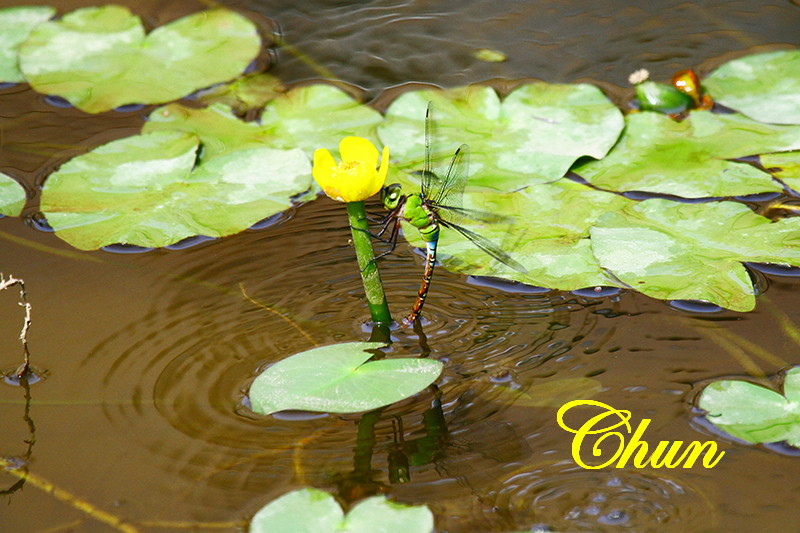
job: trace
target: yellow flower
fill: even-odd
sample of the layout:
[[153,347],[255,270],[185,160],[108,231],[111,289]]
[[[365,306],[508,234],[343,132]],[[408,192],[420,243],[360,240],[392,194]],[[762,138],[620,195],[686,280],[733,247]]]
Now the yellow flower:
[[384,184],[388,170],[389,148],[384,146],[381,161],[380,168],[377,168],[378,160],[378,149],[368,140],[360,137],[350,136],[345,138],[340,142],[339,151],[343,161],[337,165],[329,151],[325,149],[317,149],[314,155],[313,176],[326,194],[334,200],[345,202],[363,201],[380,191]]

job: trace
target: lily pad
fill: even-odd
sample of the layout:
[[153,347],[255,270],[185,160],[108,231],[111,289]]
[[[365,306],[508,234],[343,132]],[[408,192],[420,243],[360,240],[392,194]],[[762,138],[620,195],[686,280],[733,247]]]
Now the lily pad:
[[375,128],[382,118],[376,110],[358,102],[345,92],[333,86],[320,84],[292,89],[270,101],[265,108],[259,123],[242,121],[231,111],[230,107],[218,103],[203,109],[190,108],[179,104],[171,104],[154,110],[143,128],[144,132],[171,130],[190,132],[198,136],[205,147],[203,158],[207,159],[228,151],[254,146],[267,146],[275,148],[302,148],[311,157],[317,148],[335,149],[343,137],[353,135],[375,140]]
[[[491,213],[501,213],[508,219],[506,223],[482,225],[463,224],[468,228],[493,242],[523,266],[528,272],[519,272],[495,260],[457,233],[447,228],[442,230],[438,247],[438,255],[444,267],[452,271],[470,275],[500,277],[538,286],[564,290],[571,290],[593,286],[615,286],[620,284],[602,268],[593,254],[589,237],[589,229],[602,215],[636,204],[631,200],[569,181],[561,181],[557,183],[533,185],[515,193],[496,193],[468,190],[464,197],[464,207]],[[415,246],[425,246],[417,230],[406,224],[403,235]]]
[[730,61],[714,71],[704,80],[703,85],[716,101],[755,120],[777,124],[800,124],[800,50],[784,50],[775,52],[750,55]]
[[48,22],[36,26],[20,49],[20,67],[25,77],[36,91],[61,96],[80,109],[92,113],[103,112],[129,103],[147,104],[167,102],[184,96],[198,89],[234,78],[244,70],[260,51],[260,39],[255,25],[243,16],[225,9],[216,9],[193,14],[156,29],[146,36],[141,20],[124,7],[111,5],[74,10],[58,21]]
[[435,524],[431,511],[425,506],[408,506],[389,501],[383,496],[374,496],[360,501],[345,515],[335,498],[328,493],[315,489],[306,488],[290,492],[271,502],[256,513],[251,522],[249,533],[393,533],[399,531],[406,533],[431,533]]
[[23,6],[0,9],[0,82],[22,82],[26,80],[18,68],[18,54],[20,45],[25,41],[35,26],[49,20],[57,12],[54,8],[47,6]]
[[763,167],[767,169],[794,190],[800,192],[800,151],[786,152],[770,154],[765,154],[760,156],[760,161]]
[[623,126],[622,114],[597,87],[585,84],[568,85],[533,83],[518,87],[501,102],[496,92],[488,87],[474,86],[449,90],[419,90],[405,93],[392,102],[378,131],[381,142],[391,147],[393,158],[400,167],[411,171],[421,169],[424,156],[424,125],[428,102],[433,101],[435,111],[433,158],[441,162],[449,158],[457,147],[464,143],[471,147],[471,185],[486,187],[501,191],[515,190],[530,184],[552,181],[562,177],[573,163],[581,156],[603,157],[614,144]]
[[800,448],[800,368],[794,367],[787,372],[784,382],[784,396],[770,389],[746,382],[734,380],[723,380],[712,383],[703,390],[698,402],[699,407],[707,412],[707,417],[714,425],[733,436],[753,444],[785,441],[792,446]]
[[41,208],[57,235],[79,249],[90,250],[116,243],[133,244],[148,247],[162,247],[194,235],[218,237],[240,232],[256,222],[291,206],[291,197],[309,189],[311,177],[310,161],[301,150],[278,150],[267,148],[251,148],[227,154],[194,168],[199,142],[194,135],[178,132],[156,132],[113,141],[69,161],[47,179],[42,192]]
[[800,266],[800,218],[785,219],[773,222],[754,213],[747,206],[734,202],[715,202],[700,204],[685,204],[652,198],[615,213],[605,214],[591,230],[592,249],[600,264],[629,286],[654,298],[704,300],[735,311],[751,311],[755,306],[754,288],[743,262],[773,263]]
[[597,187],[615,191],[642,191],[674,195],[686,198],[733,196],[782,191],[782,186],[773,180],[770,175],[748,164],[729,160],[765,153],[800,149],[800,127],[762,124],[738,114],[721,115],[703,111],[694,111],[683,122],[677,122],[666,116],[651,112],[634,113],[626,117],[627,128],[616,147],[603,160],[587,162],[572,169]]
[[18,216],[25,205],[26,195],[24,188],[15,180],[11,177],[1,172],[0,173],[0,215],[9,216]]
[[367,411],[391,404],[416,394],[437,379],[442,369],[442,362],[427,359],[395,358],[367,362],[374,355],[365,350],[375,350],[383,345],[379,343],[356,342],[331,345],[312,349],[286,358],[271,366],[258,376],[251,386],[249,395],[253,411],[262,414],[268,414],[287,409],[343,413]]

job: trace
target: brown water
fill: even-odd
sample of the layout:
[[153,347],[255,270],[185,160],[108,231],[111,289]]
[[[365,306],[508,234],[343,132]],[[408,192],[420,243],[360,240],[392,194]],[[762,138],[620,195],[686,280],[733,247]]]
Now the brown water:
[[[787,531],[795,527],[800,491],[796,458],[765,447],[736,444],[708,431],[696,419],[691,403],[708,380],[735,375],[768,385],[770,376],[800,362],[800,341],[786,324],[797,320],[797,278],[760,277],[765,293],[752,313],[687,314],[633,293],[591,300],[564,293],[507,292],[438,269],[425,310],[424,339],[411,331],[394,331],[393,353],[436,357],[447,363],[438,384],[447,435],[436,442],[433,462],[411,468],[409,484],[389,483],[389,456],[400,449],[397,422],[402,421],[406,453],[425,435],[423,416],[437,397],[430,389],[375,416],[257,417],[242,404],[247,385],[264,365],[313,346],[368,338],[367,312],[342,207],[324,198],[300,207],[276,225],[184,249],[132,254],[78,252],[32,223],[39,197],[34,193],[23,218],[0,219],[0,271],[25,279],[34,316],[29,340],[34,365],[48,377],[26,390],[0,383],[0,457],[26,464],[31,477],[22,487],[10,473],[0,474],[0,528],[1,532],[112,531],[119,529],[97,519],[102,511],[142,531],[238,531],[263,504],[290,490],[308,485],[332,491],[348,501],[379,490],[402,502],[430,505],[439,531],[457,532],[526,530],[538,525],[562,531]],[[611,2],[433,2],[264,2],[227,3],[243,10],[269,32],[269,16],[280,22],[287,42],[336,75],[376,96],[391,85],[414,80],[451,85],[494,79],[533,77],[551,81],[594,80],[619,100],[627,73],[644,65],[660,80],[678,69],[716,65],[733,55],[796,42],[800,8],[788,2],[650,2],[647,8]],[[728,455],[714,468],[581,470],[570,456],[571,435],[556,425],[555,408],[508,406],[497,397],[501,387],[525,389],[552,380],[592,376],[604,387],[595,399],[653,420],[646,440],[716,440]],[[0,166],[35,192],[49,172],[67,159],[104,142],[136,133],[149,109],[96,116],[53,107],[23,85],[0,90],[1,129]],[[398,315],[410,307],[421,275],[421,258],[405,245],[381,264],[392,310]],[[21,361],[17,337],[22,317],[15,292],[0,292],[0,369],[11,370]],[[151,25],[160,25],[205,4],[151,0],[133,8]],[[273,72],[290,82],[319,75],[284,48]],[[510,57],[504,64],[479,63],[470,56],[476,48],[499,49]],[[374,443],[356,437],[373,423]],[[70,497],[96,509],[91,516]],[[70,8],[94,3],[72,1]]]

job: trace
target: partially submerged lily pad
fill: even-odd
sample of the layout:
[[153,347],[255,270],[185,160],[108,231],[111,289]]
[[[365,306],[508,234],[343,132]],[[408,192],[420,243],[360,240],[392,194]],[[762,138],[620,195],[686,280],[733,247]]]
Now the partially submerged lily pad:
[[328,493],[315,489],[306,488],[290,492],[271,502],[258,511],[250,522],[249,533],[392,533],[400,531],[407,533],[429,533],[433,531],[434,521],[431,511],[425,506],[408,506],[389,501],[383,496],[374,496],[360,501],[345,515],[335,498]]
[[22,82],[26,80],[19,69],[18,62],[19,47],[27,38],[35,26],[49,20],[57,12],[54,8],[47,6],[23,6],[0,9],[0,82]]
[[626,129],[618,144],[604,159],[585,163],[574,168],[575,172],[596,186],[615,191],[642,191],[674,195],[686,198],[733,196],[782,191],[782,186],[773,180],[770,175],[748,164],[729,160],[765,153],[799,149],[800,145],[800,127],[762,124],[738,114],[720,115],[704,111],[694,111],[683,122],[677,122],[666,116],[651,112],[634,113],[626,117]]
[[320,84],[295,88],[271,100],[264,109],[259,123],[244,121],[235,116],[229,107],[219,103],[200,109],[187,107],[180,104],[171,104],[154,110],[143,128],[144,132],[171,130],[190,132],[198,136],[205,147],[203,158],[209,158],[231,150],[254,146],[267,146],[275,148],[302,148],[310,157],[317,148],[335,149],[343,137],[353,135],[375,140],[375,127],[383,119],[377,111],[357,101],[340,89],[329,85]]
[[407,92],[392,102],[378,131],[381,141],[392,148],[392,156],[401,168],[412,171],[421,169],[424,156],[424,124],[428,102],[432,100],[435,110],[433,158],[443,162],[463,143],[469,144],[471,152],[470,184],[505,191],[515,190],[527,185],[555,180],[563,176],[576,159],[582,156],[603,157],[614,144],[623,126],[622,114],[597,87],[585,84],[565,85],[541,83],[521,85],[502,101],[492,88],[477,86],[447,90],[423,90]]
[[132,103],[143,104],[162,103],[180,98],[198,89],[234,78],[244,70],[260,51],[260,39],[253,23],[233,11],[216,9],[193,14],[156,29],[146,36],[141,20],[124,7],[110,5],[75,10],[57,21],[43,23],[34,28],[20,50],[20,67],[25,77],[36,91],[65,98],[76,107],[91,113],[97,113]]
[[0,173],[0,215],[9,216],[18,216],[25,204],[26,198],[26,194],[24,188],[15,180],[11,177],[1,172]]
[[218,237],[240,232],[256,222],[286,209],[291,205],[291,197],[308,189],[310,185],[310,162],[302,150],[279,150],[267,148],[249,148],[218,157],[195,168],[199,140],[194,135],[172,131],[139,135],[110,142],[67,162],[46,180],[42,193],[41,208],[57,235],[79,249],[90,250],[117,243],[132,244],[148,247],[162,247],[195,235]]
[[777,124],[800,124],[800,49],[749,55],[731,61],[718,68],[705,79],[703,84],[714,100],[755,120]]
[[746,261],[800,266],[800,217],[773,222],[752,212],[747,206],[734,202],[713,202],[701,204],[684,204],[658,199],[651,199],[605,215],[591,229],[592,249],[600,264],[627,285],[653,298],[705,300],[735,311],[751,311],[755,304],[753,283],[742,263]]
[[437,379],[442,369],[442,363],[434,360],[414,358],[390,358],[367,362],[374,354],[367,352],[382,347],[381,343],[354,342],[325,346],[295,354],[272,365],[259,375],[252,384],[249,393],[251,404],[254,411],[261,414],[268,414],[287,409],[342,413],[367,411],[391,404],[416,394]]
[[789,445],[800,448],[800,368],[796,367],[787,371],[784,382],[784,395],[764,387],[738,380],[722,380],[711,383],[703,390],[697,405],[707,412],[708,420],[724,431],[735,437],[754,444],[786,441]]
[[198,96],[198,100],[208,105],[219,103],[229,107],[240,115],[263,108],[268,102],[275,98],[285,90],[279,79],[267,73],[258,73],[244,76],[236,79],[229,83],[218,85],[201,92]]

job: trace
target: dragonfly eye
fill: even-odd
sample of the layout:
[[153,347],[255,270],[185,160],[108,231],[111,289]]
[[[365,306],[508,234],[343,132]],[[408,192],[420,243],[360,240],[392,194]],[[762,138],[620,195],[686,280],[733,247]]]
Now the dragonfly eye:
[[382,202],[387,209],[391,210],[397,207],[401,198],[402,194],[402,190],[400,184],[395,183],[387,186],[382,190]]

